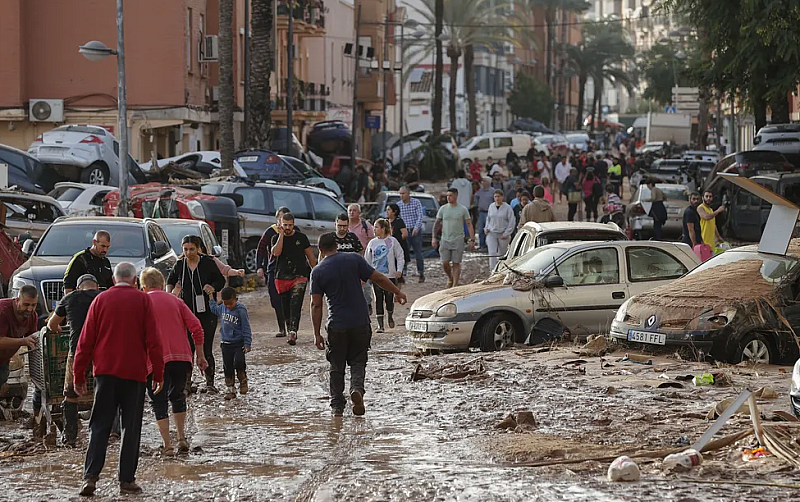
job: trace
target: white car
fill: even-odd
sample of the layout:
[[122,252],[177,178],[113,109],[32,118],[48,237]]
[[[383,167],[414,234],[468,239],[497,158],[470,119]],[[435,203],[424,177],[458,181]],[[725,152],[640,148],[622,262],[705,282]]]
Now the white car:
[[499,133],[490,133],[473,137],[469,139],[459,147],[458,152],[462,166],[466,168],[476,159],[484,164],[489,156],[495,161],[505,159],[510,149],[521,158],[526,156],[532,144],[532,139],[530,135],[506,132]]
[[477,347],[484,351],[494,351],[525,341],[534,326],[541,322],[562,325],[571,331],[580,327],[593,334],[606,333],[619,307],[630,297],[668,283],[680,277],[699,264],[699,259],[687,245],[681,243],[620,241],[602,242],[563,242],[539,247],[506,264],[513,272],[497,274],[480,283],[460,286],[426,295],[415,301],[405,322],[413,343],[421,349],[450,350]]
[[[221,154],[217,151],[197,151],[173,157],[157,160],[157,166],[163,167],[172,162],[181,166],[209,177],[215,176],[215,171],[221,170]],[[238,162],[234,159],[234,170],[237,176],[243,178],[247,178],[245,171]],[[152,165],[151,161],[139,164],[140,169],[147,175],[151,172]]]
[[[28,153],[39,160],[45,167],[41,176],[47,179],[35,180],[47,190],[52,189],[55,181],[78,181],[91,184],[119,186],[119,143],[112,134],[102,127],[89,125],[64,125],[42,134],[29,146]],[[146,180],[137,163],[128,154],[129,184],[145,183]]]
[[100,216],[104,215],[103,206],[105,196],[115,188],[104,185],[98,185],[70,182],[56,183],[55,187],[48,195],[57,200],[68,216]]
[[588,133],[582,132],[578,133],[569,133],[565,135],[566,138],[571,148],[576,147],[579,151],[584,152],[588,151],[591,143],[591,139]]

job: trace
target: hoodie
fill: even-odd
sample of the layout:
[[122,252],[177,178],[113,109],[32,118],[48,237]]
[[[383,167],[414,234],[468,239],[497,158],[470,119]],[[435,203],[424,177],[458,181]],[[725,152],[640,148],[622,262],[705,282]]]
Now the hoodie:
[[546,222],[552,222],[556,220],[552,207],[548,201],[540,198],[537,198],[523,208],[520,219],[520,227],[530,221],[539,223]]
[[228,310],[224,304],[217,304],[213,301],[209,303],[211,311],[220,318],[220,331],[222,343],[234,344],[243,343],[245,348],[250,348],[252,340],[252,334],[247,310],[245,306],[238,302],[232,310]]

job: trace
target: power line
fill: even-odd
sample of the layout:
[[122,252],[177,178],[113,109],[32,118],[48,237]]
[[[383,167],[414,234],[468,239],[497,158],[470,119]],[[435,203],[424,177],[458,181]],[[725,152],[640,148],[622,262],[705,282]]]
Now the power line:
[[[635,17],[612,19],[594,20],[588,19],[579,21],[562,23],[556,21],[550,25],[554,28],[564,26],[578,26],[596,24],[606,24],[627,22],[662,17],[666,18],[670,16],[652,16],[648,14]],[[445,28],[450,28],[455,27],[462,28],[505,28],[509,29],[520,28],[548,28],[548,23],[522,24],[483,24],[479,23],[473,24],[459,24],[445,23]],[[434,23],[426,22],[418,22],[417,24],[421,26],[434,26]]]

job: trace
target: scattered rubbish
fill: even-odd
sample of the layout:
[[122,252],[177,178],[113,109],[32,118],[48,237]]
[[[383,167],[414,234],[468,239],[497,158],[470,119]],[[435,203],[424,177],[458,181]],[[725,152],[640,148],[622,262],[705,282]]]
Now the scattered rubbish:
[[670,379],[669,375],[665,373],[661,373],[658,377],[658,378],[663,379],[670,380]]
[[[706,417],[707,419],[712,420],[716,419],[727,409],[731,406],[735,399],[733,398],[727,398],[714,405]],[[749,409],[748,404],[744,403],[734,410],[732,414],[736,414],[749,415]]]
[[710,385],[714,384],[714,376],[710,373],[704,373],[699,376],[694,376],[692,380],[693,384],[698,387],[703,386]]
[[717,386],[730,386],[733,382],[731,376],[729,372],[725,370],[715,370],[710,372],[714,379],[713,384]]
[[495,425],[495,429],[512,430],[515,432],[526,432],[534,429],[537,427],[537,423],[533,414],[531,411],[521,411],[516,413],[516,415],[512,414],[507,415],[502,421]]
[[760,388],[753,392],[753,394],[756,398],[765,399],[775,399],[778,397],[776,392],[769,386],[765,386]]
[[703,458],[701,454],[696,450],[691,448],[682,452],[669,455],[665,457],[661,468],[666,472],[683,472],[691,470],[695,466],[702,464]]
[[601,357],[605,355],[608,350],[608,342],[605,337],[597,335],[599,336],[590,336],[588,342],[577,351],[572,351],[576,354],[583,357]]
[[594,425],[602,426],[606,426],[610,425],[613,421],[612,419],[608,418],[595,418],[590,422]]
[[517,427],[517,423],[512,413],[508,415],[502,421],[495,425],[495,428],[500,429],[514,429]]
[[587,362],[587,361],[582,359],[578,359],[569,361],[563,363],[562,366],[571,366],[569,365],[576,366],[588,363]]
[[659,388],[676,388],[683,389],[684,385],[679,382],[662,382],[656,387]]
[[689,381],[693,380],[694,376],[692,375],[682,375],[674,378],[675,380],[680,381]]
[[628,456],[620,456],[611,463],[608,470],[607,475],[609,481],[636,481],[640,479],[641,475],[638,465]]
[[684,435],[672,442],[673,445],[677,447],[682,446],[689,446],[691,443],[688,437]]
[[742,455],[742,461],[750,461],[758,459],[763,458],[771,454],[763,447],[759,447],[754,449],[744,449]]
[[441,366],[433,365],[423,368],[421,364],[416,365],[410,379],[412,381],[416,381],[430,379],[460,379],[469,376],[483,374],[487,372],[482,357],[478,357],[467,362],[448,364]]
[[516,416],[516,421],[518,425],[526,425],[536,427],[537,425],[533,412],[529,411],[519,411]]
[[631,362],[639,364],[648,365],[652,365],[652,360],[644,356],[633,354],[628,354],[626,353],[624,357],[616,360],[619,362]]
[[613,395],[618,393],[618,391],[615,387],[611,386],[605,388],[603,392],[604,394],[609,395]]
[[779,411],[774,411],[769,415],[773,415],[769,418],[774,421],[796,422],[800,421],[799,419],[792,414],[787,412],[777,410]]

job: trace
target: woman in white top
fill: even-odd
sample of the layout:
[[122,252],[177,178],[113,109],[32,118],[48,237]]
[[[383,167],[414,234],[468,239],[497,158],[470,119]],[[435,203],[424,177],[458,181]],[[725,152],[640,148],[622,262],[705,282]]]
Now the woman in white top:
[[[387,277],[396,285],[397,279],[401,277],[404,264],[404,254],[400,243],[393,237],[390,223],[385,219],[378,219],[374,225],[375,236],[367,245],[364,256],[368,264]],[[376,302],[376,310],[379,334],[384,332],[384,302],[386,307],[389,328],[394,328],[395,324],[393,317],[394,307],[393,294],[380,288],[377,284],[373,284]]]

